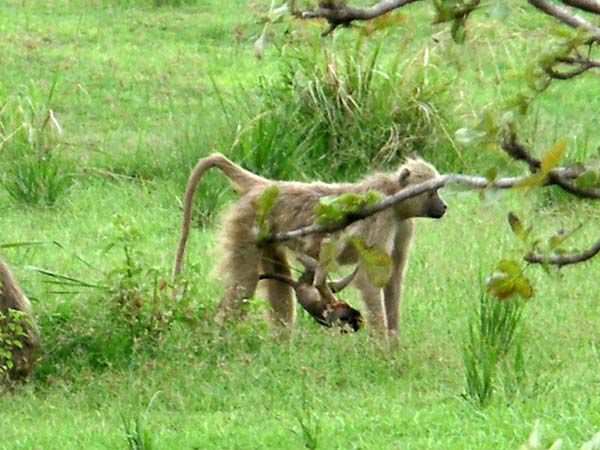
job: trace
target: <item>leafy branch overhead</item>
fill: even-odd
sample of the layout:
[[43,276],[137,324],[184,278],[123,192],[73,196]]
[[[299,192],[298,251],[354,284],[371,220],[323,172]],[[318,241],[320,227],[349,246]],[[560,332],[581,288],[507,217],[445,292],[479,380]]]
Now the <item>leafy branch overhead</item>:
[[[517,14],[528,6],[565,26],[551,29],[553,39],[548,39],[523,73],[528,89],[520,92],[506,104],[505,113],[499,115],[486,108],[480,115],[480,122],[473,128],[461,128],[455,132],[456,143],[467,145],[498,146],[511,160],[524,163],[530,173],[517,177],[499,177],[494,166],[483,176],[447,174],[420,184],[413,185],[393,195],[379,199],[356,196],[324,199],[316,210],[317,220],[312,225],[295,230],[277,233],[263,233],[261,240],[268,242],[278,242],[321,233],[334,233],[356,221],[361,220],[410,198],[451,185],[460,185],[479,190],[508,189],[528,190],[548,186],[555,186],[578,198],[600,200],[600,158],[593,158],[585,163],[559,167],[566,153],[567,141],[560,139],[539,158],[517,134],[518,117],[525,115],[534,99],[553,83],[572,79],[585,73],[599,71],[600,61],[595,59],[600,41],[600,2],[596,0],[522,0],[517,2],[469,0],[383,0],[367,6],[354,6],[352,0],[318,0],[318,6],[301,7],[309,2],[287,1],[287,9],[292,16],[304,20],[323,19],[330,25],[322,34],[327,35],[340,28],[347,28],[361,22],[361,32],[369,34],[385,27],[399,24],[407,16],[397,13],[401,8],[426,4],[433,6],[432,25],[448,23],[451,38],[459,44],[465,41],[470,23],[475,22],[480,11],[504,21],[511,14]],[[508,218],[511,228],[524,245],[524,252],[518,260],[506,259],[498,264],[496,273],[488,279],[488,290],[499,299],[517,294],[528,299],[533,295],[533,289],[524,272],[530,264],[560,267],[585,261],[600,253],[600,239],[582,252],[563,247],[574,232],[559,232],[547,239],[534,239],[531,227],[525,228],[518,217],[511,213]]]
[[[390,22],[389,18],[393,11],[415,3],[431,3],[436,13],[431,24],[451,23],[451,37],[458,43],[462,43],[466,37],[467,27],[467,20],[472,13],[480,9],[490,11],[500,17],[506,17],[520,3],[527,3],[540,12],[571,28],[580,30],[578,38],[574,40],[571,48],[562,48],[563,52],[543,65],[545,73],[551,78],[562,80],[572,78],[591,69],[600,69],[600,62],[589,59],[590,52],[582,52],[582,46],[589,46],[600,43],[600,27],[595,24],[593,16],[600,16],[600,3],[596,0],[563,0],[559,6],[555,0],[532,0],[516,2],[505,2],[501,0],[486,2],[479,0],[383,0],[366,7],[353,5],[344,0],[319,0],[317,7],[302,10],[294,0],[289,0],[288,3],[292,16],[305,20],[316,19],[325,19],[330,27],[323,32],[324,37],[340,27],[349,27],[355,22],[367,23],[381,21]],[[562,70],[568,66],[572,69]],[[371,30],[379,27],[370,27]]]

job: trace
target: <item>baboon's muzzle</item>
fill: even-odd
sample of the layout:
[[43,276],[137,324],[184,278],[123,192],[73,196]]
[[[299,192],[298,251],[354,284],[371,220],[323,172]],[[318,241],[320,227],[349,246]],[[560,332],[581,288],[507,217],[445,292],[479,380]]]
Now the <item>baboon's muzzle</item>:
[[437,219],[443,217],[446,212],[448,206],[444,203],[439,204],[441,205],[437,205],[434,207],[430,208],[429,215],[429,217]]

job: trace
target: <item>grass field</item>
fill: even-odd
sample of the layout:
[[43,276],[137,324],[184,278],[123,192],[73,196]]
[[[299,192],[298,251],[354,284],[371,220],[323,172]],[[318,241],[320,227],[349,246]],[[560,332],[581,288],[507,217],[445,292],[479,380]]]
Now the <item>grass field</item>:
[[[393,29],[361,40],[351,29],[325,41],[319,37],[323,25],[297,22],[270,25],[264,59],[255,59],[253,45],[264,27],[259,19],[271,2],[186,2],[158,7],[153,1],[4,1],[0,7],[0,93],[2,137],[19,128],[15,138],[0,149],[0,248],[31,299],[44,338],[39,363],[31,381],[0,393],[0,449],[315,449],[519,449],[539,422],[541,450],[560,438],[564,449],[578,449],[600,429],[600,358],[598,260],[546,274],[541,267],[527,267],[536,295],[524,304],[519,339],[523,351],[519,370],[507,359],[496,372],[491,399],[482,405],[468,396],[463,362],[470,324],[475,323],[484,280],[502,258],[517,258],[521,249],[505,218],[513,211],[541,237],[583,224],[570,245],[582,249],[597,239],[600,220],[598,204],[570,200],[556,191],[477,194],[447,189],[448,215],[439,221],[420,220],[406,282],[399,349],[392,349],[365,330],[348,336],[326,331],[301,312],[290,340],[274,337],[268,326],[267,307],[259,298],[252,301],[248,319],[222,330],[212,320],[221,289],[211,270],[218,261],[215,214],[233,198],[217,177],[208,177],[207,190],[198,194],[198,215],[209,210],[191,234],[185,272],[189,288],[181,302],[170,301],[171,284],[163,291],[163,279],[169,280],[180,226],[181,198],[189,170],[199,157],[218,150],[264,175],[285,178],[355,179],[370,169],[396,163],[400,156],[376,151],[393,136],[401,153],[417,152],[432,160],[441,171],[481,173],[497,162],[508,174],[522,170],[491,148],[457,144],[454,131],[477,123],[477,113],[512,99],[525,85],[518,75],[543,43],[546,19],[518,7],[504,23],[481,14],[463,46],[452,44],[447,27],[430,25],[430,10],[413,4]],[[529,115],[518,118],[525,141],[541,154],[559,138],[568,140],[567,160],[591,156],[600,142],[598,74],[590,74],[568,84],[555,84],[532,104]],[[351,120],[333,108],[321,116],[318,109],[330,106],[326,66],[332,53],[340,57],[337,75],[363,94]],[[56,196],[30,189],[35,201],[28,203],[9,189],[12,181],[54,183]],[[33,160],[22,149],[52,152],[46,178],[25,170]],[[371,59],[377,69],[370,86],[360,77]],[[361,309],[356,293],[349,289],[342,295]]]

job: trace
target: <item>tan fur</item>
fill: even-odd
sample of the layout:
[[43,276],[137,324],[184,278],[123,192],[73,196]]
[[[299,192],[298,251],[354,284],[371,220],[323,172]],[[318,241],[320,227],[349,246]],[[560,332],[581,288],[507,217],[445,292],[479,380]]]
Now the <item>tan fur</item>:
[[[8,378],[18,380],[26,378],[30,375],[35,359],[35,355],[40,343],[38,333],[31,309],[31,304],[15,280],[10,269],[0,256],[0,310],[5,318],[9,317],[10,310],[15,310],[20,311],[24,314],[20,324],[24,332],[24,336],[18,338],[21,343],[21,348],[15,346],[11,349],[13,366],[8,372]],[[0,325],[3,329],[7,324],[6,318]]]
[[[227,166],[229,178],[243,178],[241,184],[247,189],[229,210],[225,217],[222,228],[222,257],[221,268],[225,289],[220,305],[220,317],[226,319],[239,313],[244,299],[251,298],[256,289],[260,273],[278,274],[290,277],[290,268],[285,251],[286,247],[318,259],[323,238],[339,238],[338,259],[341,264],[359,264],[355,282],[367,308],[369,322],[378,330],[388,330],[392,334],[398,334],[401,288],[413,233],[413,224],[409,219],[416,217],[440,217],[445,213],[446,205],[436,192],[428,192],[402,202],[395,206],[355,223],[332,236],[312,235],[299,242],[288,242],[257,247],[255,233],[257,202],[265,187],[274,182],[280,190],[277,201],[268,218],[271,232],[284,232],[311,225],[315,218],[314,208],[323,197],[354,193],[361,194],[375,190],[387,195],[393,194],[408,186],[437,177],[438,173],[431,165],[420,159],[410,159],[395,172],[374,174],[356,183],[329,184],[318,181],[311,183],[272,181],[260,177],[254,178],[247,176],[249,172]],[[370,247],[376,247],[388,253],[393,261],[393,275],[383,290],[371,282],[353,246],[347,242],[347,237],[362,237]],[[288,324],[294,322],[295,312],[291,288],[273,280],[268,280],[267,295],[278,321]],[[200,161],[190,178],[186,192],[186,206],[175,270],[176,274],[180,272],[191,212],[191,197],[203,173],[214,164],[211,159],[222,160],[214,155]]]

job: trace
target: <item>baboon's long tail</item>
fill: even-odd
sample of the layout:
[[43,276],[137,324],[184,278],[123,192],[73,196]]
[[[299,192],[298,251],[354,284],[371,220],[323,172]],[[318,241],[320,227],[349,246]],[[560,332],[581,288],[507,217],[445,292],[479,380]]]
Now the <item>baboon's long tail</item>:
[[176,276],[181,273],[185,248],[189,234],[194,195],[204,173],[213,167],[219,168],[227,177],[235,191],[240,195],[244,195],[255,187],[266,186],[270,184],[270,180],[254,174],[237,165],[221,154],[217,153],[200,160],[191,172],[186,188],[184,200],[184,210],[180,240],[178,246],[173,275]]

